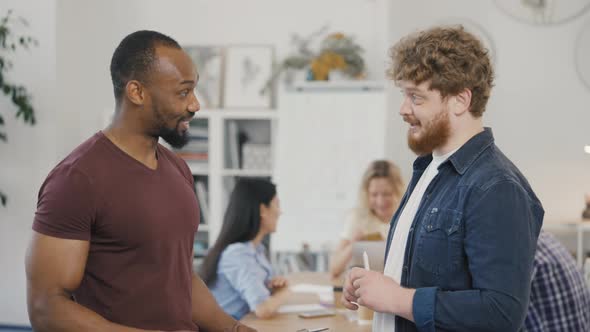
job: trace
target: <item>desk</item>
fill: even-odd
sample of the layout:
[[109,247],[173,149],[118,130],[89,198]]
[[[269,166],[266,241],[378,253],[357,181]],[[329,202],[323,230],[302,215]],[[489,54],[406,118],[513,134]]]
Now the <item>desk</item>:
[[[272,318],[265,320],[259,319],[252,313],[251,313],[242,318],[241,322],[251,327],[255,328],[260,332],[274,332],[278,331],[285,332],[294,332],[299,329],[308,328],[330,327],[330,332],[346,332],[351,331],[366,332],[370,332],[373,326],[369,325],[360,325],[353,321],[349,321],[344,314],[338,312],[335,316],[329,317],[307,319],[299,318],[296,313],[282,314],[278,314]],[[328,273],[303,272],[287,276],[291,286],[300,283],[308,283],[324,285],[330,285],[332,284]],[[292,293],[286,304],[302,304],[319,303],[318,295],[310,294]]]
[[576,253],[577,264],[579,268],[583,268],[584,261],[585,257],[584,244],[584,234],[586,231],[590,232],[590,221],[580,221],[576,222],[565,222],[561,223],[555,222],[551,223],[544,223],[543,226],[546,230],[554,230],[563,229],[572,231],[576,232],[577,236]]

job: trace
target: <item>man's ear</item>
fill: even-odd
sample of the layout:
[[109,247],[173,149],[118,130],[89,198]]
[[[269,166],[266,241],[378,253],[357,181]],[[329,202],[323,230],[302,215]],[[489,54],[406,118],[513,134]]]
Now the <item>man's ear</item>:
[[261,218],[266,217],[268,211],[268,207],[262,203],[260,203],[259,210],[259,214]]
[[134,104],[140,106],[144,104],[145,100],[145,91],[144,87],[139,81],[135,80],[131,80],[127,82],[126,87],[126,94],[128,99]]
[[471,104],[471,99],[472,95],[471,90],[467,88],[460,92],[456,95],[451,97],[450,100],[452,112],[456,115],[461,115],[464,113],[469,111]]

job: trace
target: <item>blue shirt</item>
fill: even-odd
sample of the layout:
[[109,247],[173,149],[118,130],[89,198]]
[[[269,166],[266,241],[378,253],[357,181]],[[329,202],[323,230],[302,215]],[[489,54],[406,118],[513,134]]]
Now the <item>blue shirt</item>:
[[217,269],[217,277],[214,283],[210,289],[217,302],[223,309],[227,313],[238,320],[248,313],[255,310],[257,306],[266,300],[272,294],[266,285],[273,276],[272,268],[266,256],[266,250],[261,243],[256,248],[252,242],[246,242],[244,243],[235,243],[228,246],[221,254]]
[[[419,331],[518,331],[522,326],[528,304],[534,253],[544,214],[542,206],[523,175],[495,145],[491,129],[487,128],[482,132],[474,136],[437,168],[439,172],[427,188],[411,226],[405,252],[401,281],[402,286],[416,289],[413,302],[414,324],[396,315],[396,332]],[[432,160],[432,155],[418,157],[414,162],[412,179],[398,209],[392,220],[385,257],[387,256],[391,241],[400,213],[422,174]]]
[[525,322],[525,331],[541,332],[590,331],[590,292],[582,274],[572,256],[564,246],[552,235],[542,231],[537,244],[537,250],[535,254],[530,302]]

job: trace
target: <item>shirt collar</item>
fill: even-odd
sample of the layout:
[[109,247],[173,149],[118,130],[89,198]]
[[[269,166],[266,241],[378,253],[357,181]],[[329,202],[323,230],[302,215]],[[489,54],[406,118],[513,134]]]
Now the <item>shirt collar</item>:
[[[447,159],[450,163],[459,174],[463,175],[478,157],[482,153],[491,145],[494,143],[494,139],[492,129],[487,126],[483,131],[477,134],[470,139],[453,154]],[[414,162],[413,167],[415,171],[424,171],[433,159],[431,154],[418,157]]]
[[265,253],[266,250],[263,244],[261,243],[260,243],[257,245],[255,245],[253,241],[248,241],[249,246],[247,246],[255,252],[258,253]]

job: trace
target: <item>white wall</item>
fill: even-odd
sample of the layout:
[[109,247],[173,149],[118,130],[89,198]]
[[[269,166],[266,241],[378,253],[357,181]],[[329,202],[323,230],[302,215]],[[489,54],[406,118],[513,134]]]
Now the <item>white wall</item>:
[[[461,0],[437,1],[419,0],[415,1],[397,1],[390,7],[389,38],[391,45],[406,34],[452,17],[463,17],[479,23],[491,37],[497,50],[496,71],[496,84],[484,118],[485,124],[493,128],[497,144],[527,177],[546,209],[546,222],[579,220],[584,204],[584,192],[590,192],[590,155],[583,153],[583,146],[590,143],[590,134],[588,127],[590,120],[590,93],[577,76],[574,63],[575,40],[581,27],[590,20],[590,12],[567,24],[547,27],[527,25],[514,20],[495,7],[493,1],[469,1]],[[411,175],[411,162],[414,157],[407,148],[404,138],[407,128],[396,113],[401,100],[398,90],[391,87],[390,102],[393,120],[390,124],[392,135],[392,156],[400,165],[407,176]]]
[[13,80],[28,87],[33,96],[33,103],[36,110],[38,124],[34,127],[23,124],[22,119],[15,119],[16,109],[4,95],[0,95],[0,112],[6,121],[6,126],[2,128],[8,134],[8,144],[0,142],[0,187],[9,197],[8,206],[0,210],[0,323],[28,324],[28,318],[26,313],[24,259],[32,221],[36,207],[36,197],[40,185],[55,162],[55,121],[57,113],[55,99],[55,1],[13,0],[3,0],[0,7],[0,15],[4,16],[8,9],[13,8],[16,15],[26,18],[31,26],[27,29],[18,28],[18,32],[34,36],[39,42],[39,47],[34,48],[29,52],[20,50],[13,58],[14,68],[10,75]]
[[383,45],[386,38],[384,0],[348,0],[344,7],[338,0],[307,0],[295,1],[257,0],[243,1],[221,0],[212,1],[200,0],[178,0],[174,1],[142,0],[119,1],[115,0],[93,1],[59,0],[57,15],[58,65],[61,107],[64,111],[63,124],[75,125],[67,134],[67,139],[59,147],[62,157],[81,141],[102,127],[104,110],[114,107],[108,68],[111,56],[116,46],[125,35],[139,29],[153,29],[168,34],[182,44],[209,44],[218,45],[241,44],[274,44],[278,60],[282,58],[290,51],[290,34],[308,35],[326,24],[330,25],[331,31],[341,31],[354,34],[361,45],[365,48],[369,72],[372,78],[382,78],[384,55],[377,45]]

